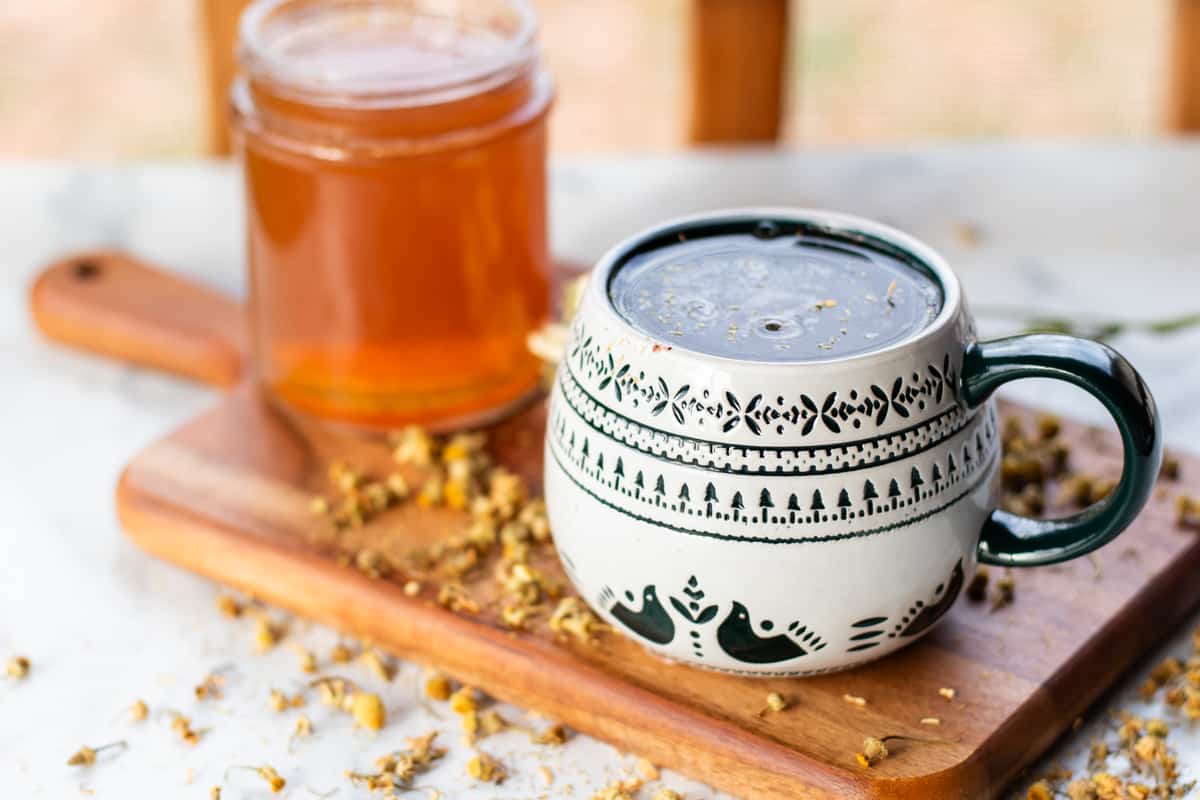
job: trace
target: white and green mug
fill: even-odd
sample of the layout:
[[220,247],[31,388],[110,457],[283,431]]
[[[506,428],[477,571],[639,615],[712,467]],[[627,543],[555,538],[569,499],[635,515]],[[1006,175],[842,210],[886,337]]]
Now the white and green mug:
[[[1106,345],[1064,336],[1034,335],[979,343],[956,276],[937,252],[897,230],[845,215],[793,209],[748,209],[701,214],[653,227],[614,247],[599,261],[581,301],[553,390],[545,446],[545,496],[559,556],[580,593],[606,621],[662,656],[716,670],[752,675],[793,676],[843,669],[892,652],[924,634],[949,609],[978,562],[1008,566],[1047,564],[1081,556],[1113,538],[1131,522],[1149,495],[1161,458],[1161,435],[1152,396],[1132,365]],[[1000,384],[1020,377],[1056,377],[1087,389],[1111,411],[1125,445],[1124,475],[1109,497],[1070,518],[1038,521],[998,509],[1000,444],[992,393]]]

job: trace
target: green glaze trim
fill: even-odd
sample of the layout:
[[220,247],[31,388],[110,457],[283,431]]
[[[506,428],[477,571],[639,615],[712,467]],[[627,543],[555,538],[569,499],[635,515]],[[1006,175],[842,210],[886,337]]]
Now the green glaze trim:
[[997,509],[984,525],[979,546],[980,562],[1005,566],[1031,566],[1051,564],[1082,556],[1112,540],[1131,523],[1148,500],[1160,467],[1162,452],[1162,433],[1153,397],[1139,374],[1119,353],[1104,344],[1062,335],[1029,335],[969,345],[963,361],[961,397],[970,409],[982,405],[998,387],[1011,380],[1030,377],[1052,378],[1066,381],[1087,390],[1105,406],[1115,420],[1125,449],[1121,481],[1107,498],[1077,514],[1063,519],[1035,520]]
[[[784,446],[733,444],[725,441],[706,440],[670,432],[635,420],[613,409],[587,390],[568,364],[558,370],[562,399],[583,423],[605,438],[629,447],[638,452],[657,459],[686,465],[721,473],[740,475],[813,475],[836,474],[889,464],[923,453],[942,444],[974,423],[978,415],[966,413],[957,405],[944,410],[935,416],[913,425],[886,434],[834,444],[803,446]],[[873,442],[910,435],[925,427],[931,427],[950,415],[962,414],[960,424],[949,430],[941,439],[933,439],[925,444],[878,461],[863,462],[849,467],[781,471],[764,467],[756,470],[721,467],[699,461],[672,457],[640,447],[631,441],[618,438],[593,423],[571,399],[564,384],[567,378],[600,409],[629,425],[663,437],[708,448],[721,448],[762,454],[779,453],[809,454],[861,450]]]
[[582,491],[602,505],[639,522],[680,533],[725,541],[771,544],[796,544],[830,542],[868,537],[907,527],[929,518],[957,504],[994,476],[999,460],[999,447],[994,451],[988,465],[979,469],[979,477],[962,492],[941,505],[897,522],[859,531],[821,536],[775,538],[771,537],[733,535],[679,526],[641,515],[621,507],[600,496],[581,483],[559,456],[558,447],[552,446],[548,448],[560,470]]

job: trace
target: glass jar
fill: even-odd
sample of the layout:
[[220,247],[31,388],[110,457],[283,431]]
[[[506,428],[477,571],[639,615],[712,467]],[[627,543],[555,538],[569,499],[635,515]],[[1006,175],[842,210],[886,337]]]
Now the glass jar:
[[232,89],[234,125],[245,176],[253,356],[257,379],[285,406],[309,415],[380,430],[412,422],[445,429],[484,422],[521,403],[539,384],[539,365],[524,340],[549,314],[550,275],[546,215],[546,117],[554,94],[536,42],[536,17],[528,0],[441,2],[429,0],[259,0],[242,17],[239,51],[242,74]]

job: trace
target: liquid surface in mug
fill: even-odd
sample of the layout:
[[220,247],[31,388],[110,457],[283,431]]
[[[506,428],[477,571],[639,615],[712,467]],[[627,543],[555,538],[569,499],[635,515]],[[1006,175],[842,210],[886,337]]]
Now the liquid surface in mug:
[[932,275],[895,257],[859,244],[813,235],[779,235],[766,238],[747,233],[716,236],[687,241],[637,254],[618,267],[610,280],[609,294],[616,311],[636,328],[666,344],[706,354],[742,360],[789,362],[829,360],[875,351],[908,338],[932,323],[942,306],[942,289]]

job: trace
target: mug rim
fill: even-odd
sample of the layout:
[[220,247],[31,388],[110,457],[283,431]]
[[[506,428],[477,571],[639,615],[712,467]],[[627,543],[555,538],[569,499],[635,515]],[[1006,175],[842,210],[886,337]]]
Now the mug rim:
[[766,360],[732,357],[703,352],[672,342],[671,349],[691,358],[726,365],[774,368],[824,367],[864,362],[908,349],[940,334],[956,320],[962,307],[962,293],[959,279],[941,254],[926,243],[893,227],[851,214],[807,208],[779,206],[752,206],[718,209],[679,216],[640,230],[609,248],[595,264],[586,290],[609,322],[622,328],[626,334],[652,344],[665,344],[636,327],[615,308],[608,288],[614,272],[637,248],[654,239],[679,234],[698,227],[771,221],[811,226],[826,234],[858,240],[868,248],[882,244],[895,249],[927,270],[943,291],[942,305],[937,315],[929,324],[900,340],[876,349],[843,356],[789,360]]

